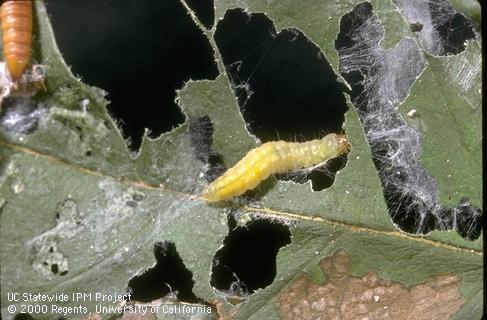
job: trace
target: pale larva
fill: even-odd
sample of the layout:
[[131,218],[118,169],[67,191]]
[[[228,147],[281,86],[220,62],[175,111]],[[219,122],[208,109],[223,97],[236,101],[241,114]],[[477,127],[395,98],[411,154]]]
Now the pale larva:
[[314,166],[323,163],[348,151],[350,147],[346,135],[330,134],[321,139],[317,139],[301,143],[291,143],[283,141],[268,142],[259,147],[252,149],[233,167],[228,170],[208,186],[204,191],[202,195],[206,201],[211,202],[227,200],[240,195],[244,193],[248,190],[254,189],[260,182],[266,179],[273,174],[286,172]]

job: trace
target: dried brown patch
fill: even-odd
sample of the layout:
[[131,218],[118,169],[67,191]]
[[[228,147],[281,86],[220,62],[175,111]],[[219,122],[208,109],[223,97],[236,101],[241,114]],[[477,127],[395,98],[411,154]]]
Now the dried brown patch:
[[141,314],[133,313],[135,314],[124,314],[121,318],[121,320],[156,320],[156,315],[151,313],[147,313],[143,315]]
[[237,310],[236,309],[232,309],[228,310],[227,309],[224,302],[220,300],[216,299],[215,299],[210,302],[215,306],[216,310],[217,315],[218,313],[218,320],[233,320],[237,312]]
[[281,291],[274,301],[282,319],[304,320],[333,319],[347,320],[357,319],[370,320],[374,319],[441,320],[450,318],[461,307],[464,302],[458,291],[460,282],[458,277],[453,274],[445,274],[432,277],[428,279],[423,283],[407,288],[400,283],[387,280],[379,279],[376,272],[369,272],[362,277],[355,277],[350,274],[351,260],[347,253],[343,250],[339,250],[330,257],[323,259],[320,263],[320,267],[327,277],[327,282],[321,285],[314,282],[307,274],[303,273],[294,281]]

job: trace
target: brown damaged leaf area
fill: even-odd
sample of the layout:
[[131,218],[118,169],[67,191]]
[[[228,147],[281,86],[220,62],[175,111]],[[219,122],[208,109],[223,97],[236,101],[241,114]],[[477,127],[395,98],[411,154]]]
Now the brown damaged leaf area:
[[218,315],[218,320],[233,320],[236,314],[237,314],[237,310],[233,309],[228,311],[226,310],[225,305],[221,300],[215,299],[211,303],[216,307],[216,311]]
[[156,315],[151,313],[146,314],[142,315],[144,314],[134,313],[136,314],[124,314],[121,318],[121,320],[156,320]]
[[281,319],[308,320],[357,319],[367,320],[378,319],[417,319],[422,320],[447,319],[457,312],[464,302],[459,293],[460,280],[455,274],[444,274],[428,278],[424,283],[407,288],[400,283],[378,278],[377,272],[369,272],[362,277],[355,277],[350,274],[351,266],[351,259],[345,251],[340,248],[333,256],[324,259],[320,262],[320,266],[328,280],[323,284],[317,284],[306,273],[302,273],[299,277],[280,292],[274,302],[279,312]]

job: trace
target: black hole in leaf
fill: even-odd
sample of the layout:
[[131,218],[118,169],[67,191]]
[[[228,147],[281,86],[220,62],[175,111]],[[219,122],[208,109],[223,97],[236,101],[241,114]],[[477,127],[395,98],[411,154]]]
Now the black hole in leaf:
[[50,14],[57,41],[65,59],[75,73],[80,74],[86,83],[102,88],[109,93],[110,112],[121,124],[125,136],[132,140],[131,149],[135,150],[139,148],[144,129],[148,127],[153,138],[183,122],[185,118],[174,101],[176,88],[181,88],[187,80],[210,79],[215,78],[218,73],[211,48],[208,41],[194,23],[180,2],[176,0],[159,1],[139,0],[101,0],[99,1],[49,1],[47,8]]
[[[335,43],[340,59],[340,72],[352,88],[350,95],[358,111],[362,125],[371,146],[372,156],[384,189],[384,195],[392,220],[400,229],[410,233],[425,234],[435,229],[442,230],[456,229],[461,236],[469,240],[473,240],[479,237],[482,223],[482,211],[470,204],[469,200],[462,200],[456,208],[441,206],[438,194],[438,187],[435,179],[422,167],[419,157],[421,150],[421,136],[416,130],[408,126],[390,101],[384,101],[377,91],[389,84],[379,83],[388,77],[384,69],[392,67],[386,63],[387,53],[379,50],[379,42],[383,35],[384,30],[373,13],[372,5],[366,2],[356,6],[353,10],[342,17],[340,25],[340,30]],[[401,67],[397,67],[395,79],[403,78],[401,73],[409,74],[409,70],[401,70]],[[434,1],[429,3],[430,6],[439,2]]]
[[324,189],[330,187],[332,181],[328,179],[322,179],[323,174],[331,176],[336,172],[344,168],[347,162],[347,156],[346,154],[330,160],[325,164],[310,171],[305,170],[301,172],[300,170],[296,171],[286,174],[277,174],[276,177],[282,180],[291,180],[297,182],[304,182],[308,180],[308,179],[313,181],[312,186],[313,191],[319,191]]
[[214,8],[214,4],[213,0],[186,0],[186,2],[196,14],[199,20],[207,29],[211,29],[213,25],[215,16]]
[[410,24],[410,30],[413,32],[420,32],[423,28],[423,24],[419,22],[414,22]]
[[92,151],[91,150],[87,150],[85,153],[86,156],[90,157],[92,155]]
[[419,43],[425,50],[434,55],[444,55],[457,54],[463,51],[466,47],[466,41],[475,38],[474,26],[474,22],[462,14],[458,13],[451,3],[447,0],[416,1],[400,0],[394,0],[395,4],[406,18],[410,24],[409,26],[412,32],[417,32]]
[[52,264],[51,267],[51,271],[53,274],[57,274],[59,272],[59,268],[57,264]]
[[67,275],[68,271],[64,270],[66,271],[62,271],[60,274],[60,276],[64,276]]
[[[320,50],[299,31],[292,29],[286,29],[277,34],[272,22],[263,14],[255,14],[249,15],[240,9],[227,11],[223,20],[218,23],[215,35],[215,39],[220,51],[244,117],[251,131],[263,142],[272,140],[303,141],[314,139],[333,132],[341,133],[347,107],[343,93],[344,86],[338,82],[335,74]],[[328,169],[329,173],[317,172],[311,176],[314,190],[319,190],[332,184],[335,175]],[[297,182],[303,182],[303,177],[298,177]],[[305,181],[311,177],[305,177]]]
[[313,190],[317,191],[322,190],[331,186],[328,180],[320,178],[323,173],[331,176],[333,173],[338,171],[344,168],[347,162],[347,154],[343,155],[336,158],[332,159],[323,166],[312,171],[308,175],[309,179],[313,180],[312,186]]
[[[231,230],[225,239],[223,248],[215,254],[212,269],[211,285],[217,289],[226,291],[231,290],[234,294],[243,293],[251,293],[259,288],[263,288],[272,283],[276,274],[276,256],[280,248],[291,243],[291,234],[287,226],[277,223],[264,220],[255,220],[243,227],[236,227],[235,221],[232,216],[229,220],[229,229]],[[238,284],[238,289],[234,284]]]
[[0,110],[0,129],[15,134],[32,134],[38,127],[39,121],[44,114],[47,114],[46,110],[35,103],[32,99],[25,97],[10,96],[3,100]]
[[50,247],[49,250],[50,253],[54,252],[54,248],[52,247]]
[[132,293],[132,298],[137,301],[146,302],[152,301],[164,297],[169,293],[177,293],[177,298],[181,301],[192,303],[202,302],[202,300],[197,298],[192,291],[193,285],[192,274],[185,266],[177,251],[174,243],[166,241],[159,242],[154,245],[154,254],[157,262],[155,266],[142,274],[134,277],[129,281],[128,286]]
[[[342,72],[342,76],[348,81],[351,88],[351,89],[352,90],[347,93],[352,94],[352,92],[363,92],[364,88],[362,81],[364,77],[362,73],[358,71],[353,71],[349,72]],[[343,34],[339,34],[339,39],[338,37],[335,44],[339,44],[344,37],[340,37]],[[337,48],[339,47],[338,45]]]
[[462,199],[455,210],[456,229],[461,236],[469,240],[473,240],[478,239],[480,235],[482,230],[482,210],[472,205],[468,199]]
[[[318,136],[324,132],[341,132],[345,115],[347,108],[343,94],[343,85],[339,83],[332,69],[318,48],[314,45],[299,31],[290,29],[283,30],[277,35],[271,20],[262,14],[247,15],[241,9],[227,11],[223,20],[219,22],[215,36],[217,44],[220,49],[227,70],[230,74],[245,118],[252,132],[263,141],[283,139],[288,141],[297,140],[309,140]],[[248,84],[250,92],[238,86]]]
[[457,54],[465,50],[466,45],[465,44],[467,40],[476,38],[473,30],[474,28],[472,22],[467,19],[466,17],[461,14],[456,12],[448,1],[440,0],[434,0],[428,2],[434,27],[438,31],[444,52],[438,52],[436,53],[445,55],[450,54]]
[[422,217],[422,213],[425,212],[427,205],[419,199],[403,193],[391,183],[385,188],[384,195],[393,222],[399,226],[403,230],[410,233],[427,233],[433,230],[435,225],[435,221],[434,217],[430,212]]

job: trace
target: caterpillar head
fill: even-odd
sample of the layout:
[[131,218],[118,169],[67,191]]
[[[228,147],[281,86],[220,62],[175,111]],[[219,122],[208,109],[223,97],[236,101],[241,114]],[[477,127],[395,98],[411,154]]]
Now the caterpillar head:
[[337,155],[339,155],[343,154],[347,152],[351,149],[351,146],[346,135],[344,134],[337,134],[335,135],[335,139],[337,146]]
[[349,143],[346,135],[342,134],[329,134],[324,137],[316,143],[313,147],[315,150],[313,153],[317,154],[321,159],[326,160],[334,158],[339,156],[349,151],[350,147],[351,147]]

